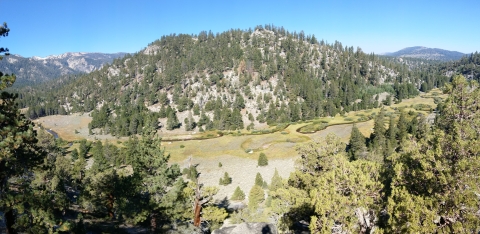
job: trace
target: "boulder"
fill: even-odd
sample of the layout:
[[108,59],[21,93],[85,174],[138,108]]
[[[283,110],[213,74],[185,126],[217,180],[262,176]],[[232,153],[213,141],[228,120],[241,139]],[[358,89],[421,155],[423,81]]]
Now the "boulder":
[[213,231],[212,234],[276,234],[278,233],[276,228],[273,224],[261,222],[262,223],[243,223],[232,226],[226,227],[216,230]]

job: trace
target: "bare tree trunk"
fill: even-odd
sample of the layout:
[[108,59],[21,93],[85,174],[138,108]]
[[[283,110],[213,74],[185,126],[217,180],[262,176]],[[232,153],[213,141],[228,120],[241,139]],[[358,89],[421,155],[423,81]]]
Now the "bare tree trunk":
[[111,194],[109,194],[108,197],[108,202],[107,206],[109,217],[112,219],[114,219],[113,205],[114,205],[114,196]]
[[195,201],[194,222],[194,226],[199,227],[201,222],[201,210],[202,206],[201,205],[198,197],[196,197]]
[[10,210],[5,213],[6,232],[8,234],[13,234],[17,233],[13,227],[15,223],[14,214],[13,215],[13,210]]
[[150,227],[151,234],[152,233],[156,233],[157,225],[157,219],[156,214],[151,214]]
[[[198,175],[195,175],[196,183],[195,195],[194,212],[194,226],[199,227],[201,223],[201,212],[202,204],[200,200],[201,198],[199,181],[198,180]],[[192,168],[191,163],[191,157],[189,158],[190,164],[190,169]]]

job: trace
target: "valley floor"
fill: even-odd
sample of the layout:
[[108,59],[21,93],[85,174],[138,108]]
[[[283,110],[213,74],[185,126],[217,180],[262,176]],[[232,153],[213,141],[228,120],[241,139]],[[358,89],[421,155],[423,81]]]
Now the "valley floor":
[[[294,170],[297,156],[296,146],[312,140],[320,141],[330,133],[334,133],[344,141],[348,143],[353,123],[342,124],[344,117],[338,116],[334,118],[329,118],[330,124],[339,124],[330,126],[323,130],[308,134],[298,133],[298,129],[311,123],[309,122],[289,125],[284,131],[260,135],[243,135],[239,136],[227,135],[209,139],[199,140],[191,140],[202,133],[179,130],[171,132],[159,132],[160,136],[164,138],[162,144],[165,148],[166,152],[170,154],[172,163],[178,163],[183,169],[191,164],[198,164],[197,170],[201,173],[200,182],[207,186],[217,186],[221,189],[215,198],[221,200],[232,197],[231,196],[238,185],[247,195],[254,183],[256,174],[260,173],[265,181],[269,184],[276,168],[283,178],[287,179]],[[48,116],[35,120],[35,124],[41,124],[47,129],[53,129],[63,140],[71,141],[80,139],[95,140],[107,140],[111,143],[118,144],[129,138],[126,137],[119,138],[109,135],[103,135],[99,134],[89,135],[88,124],[91,120],[87,113],[64,116]],[[429,97],[417,97],[386,108],[388,112],[394,113],[399,108],[403,108],[407,111],[412,110],[412,105],[420,103],[427,104],[434,107],[433,99]],[[365,136],[369,136],[373,127],[373,119],[365,122],[357,122],[357,126]],[[260,152],[265,153],[269,160],[268,166],[262,167],[257,166],[258,157]],[[225,186],[219,186],[219,180],[226,171],[232,178],[232,184]],[[349,113],[348,117],[356,118],[360,115],[370,115],[380,110],[376,109]],[[167,139],[177,139],[177,141],[171,141]],[[220,162],[223,167],[218,167]],[[76,143],[71,147],[76,147]]]

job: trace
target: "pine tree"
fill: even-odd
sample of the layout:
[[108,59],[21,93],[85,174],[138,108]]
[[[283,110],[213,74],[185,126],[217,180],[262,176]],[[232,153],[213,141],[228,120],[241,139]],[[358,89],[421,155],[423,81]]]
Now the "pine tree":
[[425,232],[477,233],[480,222],[476,213],[480,204],[478,197],[478,191],[480,191],[480,178],[476,175],[480,169],[480,161],[477,157],[480,153],[480,130],[480,116],[479,107],[480,89],[470,87],[478,87],[477,82],[469,82],[462,76],[455,76],[452,82],[445,90],[450,93],[445,101],[434,131],[428,134],[418,142],[414,141],[404,141],[403,153],[391,155],[393,173],[391,195],[389,196],[387,209],[390,217],[386,232],[420,233]]
[[225,172],[223,178],[220,178],[219,183],[220,185],[224,185],[224,186],[228,185],[232,183],[232,179],[229,175],[228,172]]
[[[45,158],[45,154],[38,148],[37,144],[36,132],[33,128],[34,124],[21,114],[15,103],[16,95],[5,92],[4,89],[12,86],[16,78],[14,75],[7,75],[0,72],[0,209],[4,214],[4,220],[7,233],[28,232],[53,232],[53,226],[57,225],[51,210],[57,207],[51,207],[44,201],[48,201],[48,197],[42,196],[35,196],[33,189],[31,187],[34,169],[41,166]],[[0,37],[8,36],[9,28],[5,22],[0,28]],[[8,55],[8,49],[1,47],[0,52]],[[38,217],[43,214],[43,219],[33,222],[33,217]],[[0,55],[0,59],[4,58]]]
[[395,125],[394,116],[392,116],[394,115],[390,116],[389,125],[389,127],[386,133],[387,143],[387,147],[385,153],[385,157],[388,157],[397,147],[397,141],[396,136],[397,130],[397,126]]
[[237,201],[241,201],[245,199],[245,193],[241,190],[239,186],[237,186],[231,198],[231,200]]
[[365,137],[359,130],[355,123],[352,128],[352,130],[349,143],[348,145],[348,149],[349,155],[352,160],[356,160],[361,158],[365,158],[366,154],[367,154],[366,149],[366,143],[365,145],[366,139]]
[[169,112],[167,121],[166,128],[168,130],[172,130],[180,127],[181,124],[179,122],[175,111],[173,110]]
[[76,148],[73,150],[72,149],[71,156],[71,157],[73,161],[77,160],[79,156],[78,151]]
[[402,111],[399,118],[397,126],[398,126],[398,134],[397,132],[398,137],[397,137],[400,142],[406,138],[408,134],[408,120],[407,122],[405,111]]
[[83,140],[80,140],[79,152],[79,156],[81,156],[85,158],[86,158],[89,151],[91,144],[90,146],[90,142],[87,142],[86,139],[81,139]]
[[419,120],[418,123],[417,134],[414,136],[418,139],[422,139],[425,138],[428,132],[429,128],[425,115],[421,115]]
[[385,109],[381,109],[381,110],[377,115],[375,118],[373,132],[370,137],[370,146],[372,149],[371,153],[374,153],[373,160],[377,161],[381,161],[383,160],[383,156],[386,149],[386,144],[387,142],[385,136],[385,122],[384,118],[385,114]]
[[419,123],[417,117],[415,117],[417,116],[413,117],[408,126],[408,132],[413,135],[412,136],[416,137],[417,136],[418,126],[419,128]]
[[272,209],[281,217],[279,226],[288,225],[294,222],[309,217],[311,221],[309,227],[311,233],[330,233],[334,230],[349,233],[368,233],[375,228],[381,206],[377,205],[382,201],[379,192],[383,187],[379,178],[380,163],[362,160],[349,161],[344,149],[345,145],[334,134],[329,134],[324,141],[316,141],[308,143],[298,148],[300,158],[297,162],[296,170],[290,175],[288,187],[272,192]]
[[275,191],[283,187],[283,180],[280,176],[277,169],[275,167],[275,171],[273,177],[272,177],[269,189],[271,191]]
[[262,152],[263,153],[260,153],[258,160],[258,166],[267,166],[268,164],[268,159],[266,155]]
[[255,185],[257,185],[261,187],[263,187],[265,182],[264,181],[260,173],[257,173],[256,176],[255,181]]
[[122,214],[138,222],[150,220],[151,230],[155,232],[158,227],[159,218],[164,217],[169,217],[173,221],[183,214],[189,205],[181,206],[186,203],[182,194],[182,190],[186,187],[186,183],[181,179],[180,169],[178,165],[168,163],[170,157],[161,146],[161,139],[154,133],[144,133],[141,139],[133,138],[126,144],[131,148],[123,152],[133,155],[132,166],[136,177],[131,177],[132,181],[125,181],[132,183],[130,190],[135,191],[136,199],[129,199],[130,203],[125,207],[128,212]]
[[254,185],[250,191],[249,196],[248,208],[252,210],[256,210],[259,206],[265,199],[265,194],[261,186],[255,185]]

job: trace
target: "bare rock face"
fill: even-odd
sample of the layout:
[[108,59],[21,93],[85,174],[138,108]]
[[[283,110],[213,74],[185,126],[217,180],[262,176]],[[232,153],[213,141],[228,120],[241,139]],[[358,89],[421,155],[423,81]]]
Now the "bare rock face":
[[278,233],[276,228],[273,224],[267,223],[262,223],[242,223],[235,226],[231,226],[223,228],[216,230],[213,231],[212,234],[276,234]]

